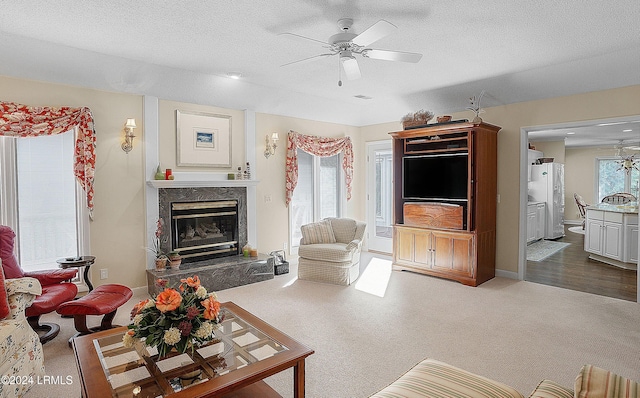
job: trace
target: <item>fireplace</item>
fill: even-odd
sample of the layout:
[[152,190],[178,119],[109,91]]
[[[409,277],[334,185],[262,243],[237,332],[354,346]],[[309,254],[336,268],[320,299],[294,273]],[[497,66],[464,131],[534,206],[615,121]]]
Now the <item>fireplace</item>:
[[239,254],[238,227],[238,200],[217,200],[215,201],[178,202],[171,202],[171,250],[180,253],[184,262],[190,262]]
[[[179,270],[156,271],[155,268],[146,270],[149,295],[157,295],[162,291],[156,282],[160,278],[168,281],[169,286],[177,286],[185,278],[198,275],[203,286],[211,292],[262,281],[274,278],[273,264],[266,255],[259,253],[257,257],[245,257],[239,254],[240,248],[247,244],[248,229],[247,224],[247,187],[243,186],[186,187],[158,188],[158,216],[166,222],[160,237],[161,249],[165,252],[178,249],[183,256],[193,254],[196,248],[211,251],[231,249],[224,253],[207,253],[185,258]],[[235,212],[235,228],[229,225],[227,219],[233,214],[219,214]],[[220,217],[219,222],[209,218],[211,212]],[[188,239],[192,235],[201,239]],[[212,222],[217,223],[214,229]],[[235,229],[235,235],[231,231]]]
[[[208,263],[212,258],[236,255],[240,253],[241,248],[247,244],[247,195],[245,187],[196,187],[194,188],[160,188],[158,193],[159,207],[159,216],[165,223],[160,240],[162,249],[165,253],[174,250],[179,251],[183,257],[183,263]],[[230,214],[221,215],[221,221],[216,221],[216,227],[221,231],[217,233],[211,224],[213,220],[209,218],[208,213],[231,213],[235,211],[235,227],[230,224]],[[191,225],[194,232],[188,231],[189,236],[204,238],[199,241],[195,239],[187,239],[187,225]],[[205,251],[227,250],[224,252],[194,255],[198,250]],[[200,235],[196,232],[199,225]],[[224,236],[213,236],[220,233]],[[179,238],[183,232],[185,237]],[[199,214],[203,217],[193,216]]]

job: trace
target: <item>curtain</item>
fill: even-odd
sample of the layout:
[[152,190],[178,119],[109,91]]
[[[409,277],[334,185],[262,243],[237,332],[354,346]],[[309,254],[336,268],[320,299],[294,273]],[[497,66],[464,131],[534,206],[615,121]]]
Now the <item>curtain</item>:
[[286,205],[288,206],[292,199],[294,190],[297,184],[298,178],[298,173],[297,148],[314,155],[322,157],[333,156],[343,151],[342,165],[345,175],[347,200],[351,200],[351,187],[353,176],[353,149],[350,137],[337,138],[333,138],[305,135],[290,130],[288,134],[287,151],[287,156],[285,170],[286,176]]
[[51,107],[35,107],[8,102],[0,101],[0,135],[16,137],[33,137],[45,135],[51,135],[63,133],[72,129],[76,129],[76,136],[74,156],[74,173],[86,194],[89,211],[93,211],[93,198],[94,194],[93,185],[95,170],[95,145],[96,141],[93,117],[89,108],[85,107],[80,108],[62,107],[57,108]]

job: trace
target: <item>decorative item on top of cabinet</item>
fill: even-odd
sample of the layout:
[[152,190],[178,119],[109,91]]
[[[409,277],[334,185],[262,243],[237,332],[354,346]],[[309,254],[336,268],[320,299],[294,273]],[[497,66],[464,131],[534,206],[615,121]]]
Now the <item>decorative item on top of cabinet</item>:
[[474,123],[481,123],[482,119],[478,115],[485,112],[484,111],[481,107],[480,102],[481,104],[481,100],[485,94],[485,92],[483,89],[478,97],[474,96],[469,98],[470,104],[471,105],[465,109],[470,110],[475,113],[475,118],[471,121]]
[[[470,286],[475,286],[495,277],[496,202],[497,192],[497,134],[501,127],[485,123],[462,122],[452,123],[390,133],[393,139],[393,179],[396,183],[393,188],[393,270],[407,270],[457,281]],[[441,218],[443,208],[447,209],[444,223],[434,222]]]
[[426,126],[429,121],[434,117],[434,113],[430,111],[420,110],[414,113],[410,113],[402,117],[401,121],[403,125],[403,129],[416,128],[422,126]]

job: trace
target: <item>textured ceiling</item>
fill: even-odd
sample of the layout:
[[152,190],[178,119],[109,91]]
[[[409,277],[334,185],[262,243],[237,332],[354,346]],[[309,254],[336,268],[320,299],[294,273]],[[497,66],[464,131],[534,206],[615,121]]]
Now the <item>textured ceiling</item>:
[[[58,1],[0,0],[0,74],[114,91],[152,95],[160,98],[360,126],[399,120],[402,115],[424,108],[440,114],[464,110],[469,97],[485,90],[484,107],[640,84],[640,2],[636,0],[601,1],[597,0],[543,0],[532,2],[505,0],[430,1],[418,0],[381,1],[309,0],[230,1],[62,0]],[[353,17],[356,34],[383,18],[399,28],[369,47],[423,53],[423,59],[417,64],[358,58],[363,78],[338,84],[338,59],[333,57],[283,67],[279,65],[327,52],[319,43],[278,35],[289,32],[323,41],[338,32],[337,19]],[[231,80],[227,72],[242,72],[243,79]],[[372,98],[359,100],[356,94]]]

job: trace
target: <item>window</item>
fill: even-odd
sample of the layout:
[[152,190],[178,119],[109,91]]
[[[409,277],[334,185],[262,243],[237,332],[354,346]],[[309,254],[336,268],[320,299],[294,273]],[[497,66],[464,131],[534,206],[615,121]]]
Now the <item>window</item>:
[[634,168],[629,174],[622,169],[618,158],[596,158],[597,185],[597,202],[600,202],[605,196],[616,193],[623,192],[628,192],[639,198],[639,180],[640,172]]
[[5,210],[0,216],[2,223],[11,226],[16,233],[17,252],[22,268],[26,271],[57,268],[56,259],[75,256],[89,253],[88,228],[88,212],[86,208],[86,198],[74,175],[73,163],[74,159],[74,135],[72,131],[61,134],[28,138],[17,138],[1,137],[3,156],[0,166],[2,178],[2,199]]
[[340,217],[342,213],[344,193],[341,162],[341,154],[328,157],[319,157],[297,149],[298,165],[298,181],[290,205],[290,244],[292,248],[298,246],[301,238],[300,226],[329,217]]

